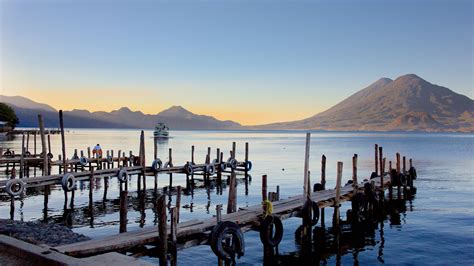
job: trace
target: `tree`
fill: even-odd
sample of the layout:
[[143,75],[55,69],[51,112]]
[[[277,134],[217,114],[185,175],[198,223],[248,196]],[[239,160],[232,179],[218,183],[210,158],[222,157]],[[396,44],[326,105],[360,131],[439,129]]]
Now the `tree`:
[[0,121],[8,122],[7,123],[7,127],[9,127],[13,129],[19,122],[19,120],[13,108],[4,103],[0,103]]

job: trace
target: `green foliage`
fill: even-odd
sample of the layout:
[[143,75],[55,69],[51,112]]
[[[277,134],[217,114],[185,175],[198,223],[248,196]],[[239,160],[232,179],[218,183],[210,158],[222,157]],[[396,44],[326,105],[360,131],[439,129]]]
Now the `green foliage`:
[[7,122],[7,126],[12,128],[13,129],[19,122],[19,120],[15,113],[15,111],[9,106],[4,103],[0,103],[0,121],[4,121]]

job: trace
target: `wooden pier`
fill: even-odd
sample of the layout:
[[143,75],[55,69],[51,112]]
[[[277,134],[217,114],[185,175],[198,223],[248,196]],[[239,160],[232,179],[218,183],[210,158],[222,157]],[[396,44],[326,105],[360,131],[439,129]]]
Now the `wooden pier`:
[[[246,180],[253,164],[249,161],[249,144],[245,143],[245,159],[241,161],[236,160],[236,142],[232,143],[229,160],[224,161],[223,153],[217,148],[215,160],[211,160],[211,148],[208,149],[204,163],[196,165],[194,155],[194,145],[191,149],[191,160],[180,166],[173,166],[172,149],[168,151],[168,161],[164,163],[157,157],[156,142],[152,166],[146,166],[144,133],[141,131],[139,152],[138,156],[133,156],[131,152],[127,156],[119,150],[116,157],[112,150],[103,158],[95,158],[76,151],[71,159],[67,158],[65,153],[64,130],[61,126],[63,152],[59,160],[53,161],[50,156],[26,158],[24,145],[20,157],[0,158],[0,165],[20,164],[20,178],[0,181],[0,191],[5,190],[11,195],[12,201],[17,197],[21,197],[25,188],[38,187],[47,188],[51,185],[61,184],[65,192],[65,201],[69,192],[74,193],[76,181],[90,182],[90,207],[91,211],[93,181],[98,178],[103,178],[104,182],[114,176],[120,181],[120,234],[92,240],[50,248],[51,252],[56,252],[69,256],[81,258],[94,256],[111,252],[121,252],[146,245],[154,245],[158,248],[157,255],[161,265],[166,265],[169,259],[174,266],[177,262],[177,250],[204,244],[210,245],[218,258],[219,264],[232,262],[239,256],[244,254],[244,240],[243,233],[250,230],[259,230],[265,254],[272,253],[281,239],[283,229],[281,220],[293,217],[302,217],[301,231],[297,234],[307,246],[311,241],[311,229],[319,222],[324,227],[325,208],[334,208],[333,228],[336,232],[340,226],[340,207],[343,202],[351,201],[352,207],[347,216],[353,225],[362,223],[364,218],[384,211],[387,201],[407,199],[416,192],[413,181],[416,177],[416,171],[410,158],[408,169],[404,158],[398,152],[395,157],[395,168],[392,170],[392,161],[388,161],[389,168],[386,172],[387,159],[383,155],[383,148],[375,144],[375,170],[370,176],[360,182],[357,170],[358,155],[354,154],[352,161],[352,171],[350,180],[343,186],[343,162],[337,162],[336,185],[334,189],[326,189],[326,158],[323,154],[321,161],[321,179],[319,183],[312,184],[309,168],[310,134],[306,134],[306,145],[302,189],[302,194],[280,200],[279,186],[275,192],[268,192],[266,175],[262,175],[262,204],[241,208],[237,207],[237,172],[244,173]],[[221,183],[223,173],[229,173],[227,214],[222,214],[222,205],[216,206],[216,215],[207,219],[179,222],[180,218],[181,187],[172,187],[173,174],[186,174],[187,189],[194,188],[194,175],[202,175],[203,181],[208,183],[214,176],[216,182]],[[146,192],[146,176],[152,176],[155,180],[155,194],[156,198],[155,211],[158,216],[158,226],[127,232],[126,228],[128,184],[128,177],[137,176],[138,194]],[[157,186],[157,174],[169,174],[169,185],[162,192],[174,190],[176,194],[176,203],[170,209],[171,218],[169,224],[165,195],[158,193]],[[37,164],[42,170],[42,176],[26,177],[24,168],[30,165]],[[44,134],[42,134],[42,155],[47,154]],[[51,167],[58,167],[59,174],[51,174]],[[60,112],[60,120],[62,126],[62,116]]]

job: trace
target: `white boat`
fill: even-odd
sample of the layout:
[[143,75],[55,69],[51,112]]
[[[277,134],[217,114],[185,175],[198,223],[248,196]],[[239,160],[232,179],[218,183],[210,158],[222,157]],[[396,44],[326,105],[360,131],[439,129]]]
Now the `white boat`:
[[155,126],[154,135],[155,138],[168,138],[169,134],[169,129],[165,124],[160,122]]

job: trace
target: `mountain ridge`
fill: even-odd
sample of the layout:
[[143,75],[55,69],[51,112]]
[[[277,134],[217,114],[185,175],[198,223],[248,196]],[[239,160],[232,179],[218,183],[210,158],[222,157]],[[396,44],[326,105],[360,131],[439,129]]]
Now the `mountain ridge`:
[[414,74],[407,74],[399,77],[394,80],[383,78],[378,80],[367,87],[355,93],[327,110],[302,120],[275,123],[249,127],[253,129],[281,129],[314,130],[359,131],[399,131],[458,132],[474,132],[474,101],[466,96],[457,93],[447,88],[433,84]]
[[[157,122],[164,122],[172,129],[203,129],[232,130],[236,129],[259,130],[313,130],[336,131],[414,131],[437,132],[474,132],[474,101],[467,96],[456,93],[448,88],[433,84],[414,74],[405,74],[393,80],[389,78],[380,78],[365,88],[360,90],[328,109],[305,119],[254,126],[243,126],[236,122],[229,120],[219,120],[211,116],[195,114],[181,106],[172,106],[156,114],[145,114],[140,111],[134,111],[127,107],[123,107],[109,112],[74,109],[70,111],[64,111],[66,126],[102,128],[154,128]],[[46,126],[57,127],[57,111],[49,105],[38,103],[21,96],[0,96],[1,101],[7,101],[19,114],[20,126],[36,127],[38,118],[33,113],[42,113],[45,118]]]

